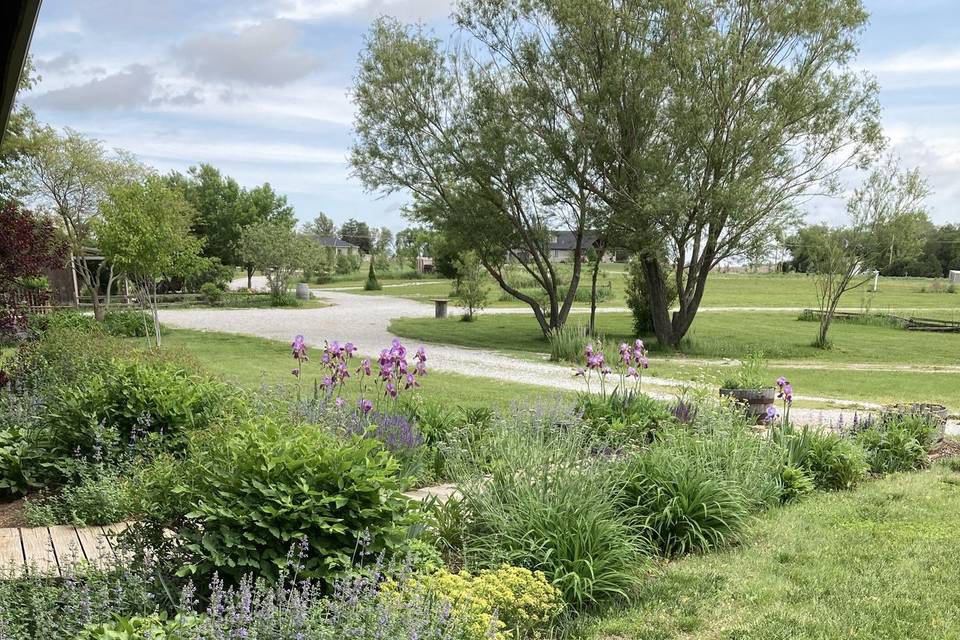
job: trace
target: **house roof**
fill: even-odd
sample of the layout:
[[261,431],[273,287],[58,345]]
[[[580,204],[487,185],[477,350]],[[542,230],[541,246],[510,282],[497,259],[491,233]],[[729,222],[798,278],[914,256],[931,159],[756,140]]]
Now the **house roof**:
[[[549,242],[548,250],[562,250],[571,251],[575,249],[576,243],[576,234],[570,230],[551,231],[551,240],[555,237],[556,241]],[[593,245],[597,239],[597,233],[585,232],[583,237],[582,246],[585,249]]]
[[317,242],[323,247],[346,248],[360,248],[353,244],[336,237],[330,236],[326,236],[324,237],[317,237]]
[[6,0],[0,3],[0,139],[2,139],[9,115],[12,109],[20,77],[29,46],[34,26],[40,6],[40,0]]

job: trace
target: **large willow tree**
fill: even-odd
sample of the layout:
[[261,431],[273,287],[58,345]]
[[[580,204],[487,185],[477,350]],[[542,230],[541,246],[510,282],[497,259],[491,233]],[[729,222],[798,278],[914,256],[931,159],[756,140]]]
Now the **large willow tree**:
[[[546,334],[564,325],[581,276],[581,258],[588,251],[583,239],[595,214],[603,205],[587,183],[593,170],[591,146],[578,139],[573,116],[557,108],[553,91],[562,93],[566,88],[560,83],[541,93],[508,58],[497,57],[492,49],[478,52],[465,47],[447,48],[418,29],[384,19],[376,23],[369,35],[355,89],[357,139],[351,158],[356,171],[368,187],[386,192],[405,191],[414,195],[410,215],[438,231],[454,246],[475,251],[481,263],[505,291],[530,306]],[[559,269],[549,250],[551,231],[570,230],[574,238],[572,269]],[[507,275],[510,264],[518,265],[543,294],[521,288]]]
[[[867,15],[857,0],[463,0],[454,15],[460,28],[458,55],[443,55],[438,43],[408,29],[380,24],[374,28],[357,83],[358,143],[353,162],[368,185],[382,189],[409,189],[440,231],[457,233],[484,247],[485,264],[504,249],[523,247],[522,227],[504,224],[506,210],[522,222],[546,210],[600,232],[613,242],[628,237],[643,266],[655,334],[662,344],[677,346],[690,327],[701,302],[709,272],[725,259],[753,253],[778,229],[795,221],[797,203],[813,194],[832,192],[838,173],[873,156],[881,141],[875,83],[850,67]],[[679,308],[671,311],[673,291]]]

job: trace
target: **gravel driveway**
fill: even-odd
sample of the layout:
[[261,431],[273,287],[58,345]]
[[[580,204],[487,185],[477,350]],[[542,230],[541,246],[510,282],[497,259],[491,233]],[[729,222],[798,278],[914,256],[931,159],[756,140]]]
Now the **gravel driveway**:
[[[160,311],[160,321],[171,326],[188,329],[243,334],[290,342],[296,334],[303,334],[308,344],[314,347],[322,346],[325,340],[354,343],[362,355],[374,356],[395,337],[386,329],[393,318],[434,317],[433,306],[412,300],[388,296],[363,296],[342,291],[314,290],[315,297],[331,302],[331,306],[315,309],[168,309]],[[563,390],[580,391],[586,389],[583,380],[572,376],[572,369],[549,363],[521,359],[502,353],[456,346],[426,344],[430,369]],[[842,414],[851,419],[854,409],[796,409],[790,414],[797,422],[811,424],[835,424]],[[644,384],[656,387],[681,387],[684,382],[644,376]],[[830,401],[855,407],[880,408],[866,403],[830,399]],[[647,389],[654,396],[669,397],[669,393]],[[951,432],[960,432],[960,425],[954,423],[947,426]],[[254,278],[254,287],[263,287],[263,279]]]

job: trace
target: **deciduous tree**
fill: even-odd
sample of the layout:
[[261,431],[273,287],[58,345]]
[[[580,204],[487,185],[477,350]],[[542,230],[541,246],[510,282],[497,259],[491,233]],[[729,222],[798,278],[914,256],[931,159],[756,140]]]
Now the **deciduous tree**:
[[158,313],[157,284],[164,277],[185,277],[199,265],[202,241],[190,233],[194,211],[180,193],[172,188],[160,177],[150,175],[142,182],[132,182],[113,188],[101,206],[102,216],[95,225],[100,248],[106,258],[133,283],[140,299],[151,312],[156,347],[161,346],[161,334]]
[[[100,142],[67,128],[62,135],[48,125],[31,131],[14,175],[26,197],[40,212],[56,217],[67,240],[68,249],[78,277],[91,299],[96,319],[102,320],[109,301],[109,292],[117,275],[106,261],[88,262],[85,258],[96,256],[99,251],[95,230],[101,204],[106,198],[108,191],[129,181],[142,178],[146,170],[129,154],[122,151],[108,151]],[[107,298],[100,298],[103,287],[107,290]]]
[[293,225],[281,220],[257,222],[244,228],[241,234],[240,250],[244,262],[262,271],[266,277],[274,305],[284,305],[289,298],[288,289],[294,273],[308,266],[313,255],[311,250],[313,241],[306,236],[296,233]]
[[838,305],[843,294],[864,285],[873,278],[875,269],[884,264],[888,258],[887,240],[890,236],[890,229],[904,228],[904,221],[926,216],[925,202],[929,189],[917,170],[902,171],[895,160],[889,159],[873,168],[862,185],[854,191],[846,206],[851,223],[846,227],[827,229],[812,247],[810,261],[814,274],[820,314],[820,326],[815,344],[823,349],[829,346],[828,333]]

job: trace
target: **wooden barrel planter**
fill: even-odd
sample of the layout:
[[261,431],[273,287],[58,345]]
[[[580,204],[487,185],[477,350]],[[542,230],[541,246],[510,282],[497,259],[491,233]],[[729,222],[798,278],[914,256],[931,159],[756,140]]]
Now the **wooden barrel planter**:
[[776,388],[771,387],[760,389],[738,389],[720,388],[720,396],[732,398],[735,402],[743,406],[745,413],[758,422],[766,416],[767,409],[774,404],[776,397]]
[[946,423],[949,416],[949,410],[944,405],[933,403],[905,403],[901,404],[889,405],[884,408],[886,413],[900,415],[919,415],[927,417],[936,422],[937,428],[935,442],[939,442],[944,439]]

